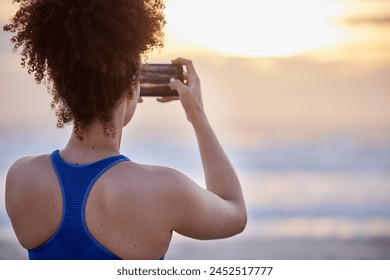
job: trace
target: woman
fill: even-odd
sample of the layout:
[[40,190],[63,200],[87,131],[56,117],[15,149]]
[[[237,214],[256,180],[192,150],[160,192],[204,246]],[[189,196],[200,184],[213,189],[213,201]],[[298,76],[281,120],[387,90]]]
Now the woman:
[[[23,45],[22,60],[39,84],[42,80],[50,85],[59,126],[73,121],[73,130],[68,143],[65,147],[50,154],[23,158],[14,163],[8,173],[6,183],[6,208],[16,234],[21,245],[28,250],[30,259],[162,259],[167,252],[173,231],[189,237],[200,239],[214,239],[227,237],[240,233],[246,225],[246,211],[239,181],[236,174],[210,126],[203,108],[199,79],[190,60],[179,58],[172,62],[186,66],[188,73],[188,85],[173,79],[169,87],[178,91],[180,101],[196,134],[205,174],[207,190],[200,187],[184,175],[170,168],[138,164],[119,154],[122,129],[131,119],[140,100],[137,76],[141,61],[141,55],[153,48],[162,46],[162,28],[165,23],[162,11],[164,7],[160,0],[80,0],[20,0],[21,7],[5,30],[18,33],[12,40],[16,48]],[[175,98],[159,98],[159,102],[170,102]]]

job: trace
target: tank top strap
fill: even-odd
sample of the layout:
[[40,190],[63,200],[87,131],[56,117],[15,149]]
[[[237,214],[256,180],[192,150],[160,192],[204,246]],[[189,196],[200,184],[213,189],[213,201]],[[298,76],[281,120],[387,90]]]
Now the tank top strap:
[[89,232],[86,226],[85,219],[85,205],[90,191],[97,180],[109,169],[120,162],[129,160],[126,156],[120,155],[107,158],[88,164],[82,164],[78,165],[67,162],[61,158],[58,149],[52,153],[51,157],[52,163],[58,178],[61,187],[63,200],[63,214],[62,221],[55,235],[56,242],[67,248],[70,254],[77,259],[86,250],[92,245],[101,247],[102,251],[106,249],[98,243]]

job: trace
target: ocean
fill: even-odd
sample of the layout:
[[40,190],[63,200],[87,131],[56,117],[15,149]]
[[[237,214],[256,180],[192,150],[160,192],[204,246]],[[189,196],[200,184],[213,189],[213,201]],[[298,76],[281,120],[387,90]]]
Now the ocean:
[[[333,255],[328,252],[321,254],[321,250],[328,250],[325,241],[333,240],[332,247],[338,247],[356,240],[383,240],[376,248],[389,248],[390,232],[390,145],[386,138],[374,138],[369,135],[354,136],[335,135],[302,141],[291,141],[277,140],[263,141],[259,147],[241,149],[233,146],[226,147],[226,151],[237,170],[243,189],[247,205],[249,218],[246,230],[239,236],[221,241],[198,242],[181,236],[175,236],[172,242],[172,258],[188,258],[188,250],[198,252],[191,255],[197,258],[279,258],[284,259],[305,258],[365,258],[358,252],[365,252],[369,258],[390,258],[388,254],[378,253],[368,254],[372,246],[362,249],[350,250],[350,255]],[[23,136],[21,132],[11,132],[0,137],[0,242],[0,246],[11,243],[17,246],[16,240],[5,211],[4,200],[4,189],[6,172],[12,162],[23,155],[31,155],[50,152],[55,149],[60,148],[66,143],[66,137],[69,129],[58,133],[49,135],[32,133]],[[157,140],[153,138],[143,141],[134,140],[123,145],[122,152],[136,162],[170,166],[184,173],[203,186],[204,182],[199,155],[193,142],[168,141],[162,137]],[[271,248],[279,248],[287,240],[293,240],[301,245],[291,246],[289,252],[281,250],[278,256]],[[308,244],[312,244],[312,251],[305,254],[300,251]],[[226,255],[213,255],[216,247]],[[231,248],[232,244],[242,249],[226,250],[220,248]],[[11,252],[8,258],[17,258]],[[284,250],[290,247],[283,245]],[[199,248],[205,248],[198,253]]]

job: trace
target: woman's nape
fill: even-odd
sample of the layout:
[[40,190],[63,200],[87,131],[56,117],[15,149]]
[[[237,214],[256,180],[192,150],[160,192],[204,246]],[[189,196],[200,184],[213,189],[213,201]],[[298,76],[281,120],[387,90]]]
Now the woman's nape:
[[[134,94],[129,94],[128,92],[124,92],[123,96],[119,101],[117,105],[113,110],[112,119],[110,124],[113,128],[109,136],[104,131],[104,124],[97,119],[93,120],[85,129],[83,133],[83,139],[81,142],[74,130],[68,142],[68,143],[62,151],[65,157],[68,155],[68,151],[70,151],[68,159],[72,162],[80,164],[93,162],[99,159],[114,155],[120,154],[120,149],[122,137],[122,130],[131,120],[136,110],[137,105],[139,101],[139,88],[134,90]],[[77,155],[78,159],[73,157]]]

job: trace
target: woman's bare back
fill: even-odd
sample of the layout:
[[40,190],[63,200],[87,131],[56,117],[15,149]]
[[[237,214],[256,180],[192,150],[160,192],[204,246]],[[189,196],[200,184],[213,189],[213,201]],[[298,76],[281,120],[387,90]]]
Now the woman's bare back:
[[[164,255],[168,248],[172,233],[166,211],[166,197],[163,182],[159,177],[162,173],[158,171],[159,167],[145,166],[128,161],[124,161],[115,165],[105,172],[96,182],[92,188],[87,200],[85,210],[85,219],[88,230],[101,245],[118,257],[124,259],[157,259]],[[61,188],[50,159],[50,155],[20,159],[11,169],[7,179],[7,208],[18,238],[23,246],[27,249],[34,249],[43,244],[53,236],[61,223],[63,214],[63,205]]]

